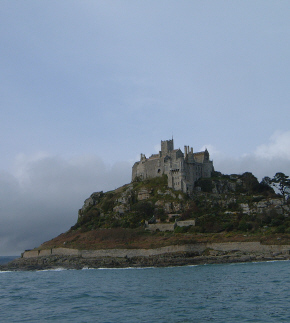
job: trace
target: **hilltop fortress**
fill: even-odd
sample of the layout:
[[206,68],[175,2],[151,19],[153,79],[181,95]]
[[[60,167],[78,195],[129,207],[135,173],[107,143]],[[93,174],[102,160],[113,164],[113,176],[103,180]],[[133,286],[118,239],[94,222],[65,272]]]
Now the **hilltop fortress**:
[[161,150],[158,154],[154,154],[147,158],[143,153],[141,156],[140,161],[135,163],[132,168],[132,182],[137,178],[146,179],[157,177],[166,174],[168,177],[168,186],[175,190],[180,190],[186,193],[192,192],[195,182],[200,178],[209,178],[214,170],[213,163],[209,158],[209,153],[207,150],[194,153],[193,148],[189,148],[189,146],[184,146],[184,153],[179,149],[174,149],[174,144],[173,139],[169,140],[161,141]]

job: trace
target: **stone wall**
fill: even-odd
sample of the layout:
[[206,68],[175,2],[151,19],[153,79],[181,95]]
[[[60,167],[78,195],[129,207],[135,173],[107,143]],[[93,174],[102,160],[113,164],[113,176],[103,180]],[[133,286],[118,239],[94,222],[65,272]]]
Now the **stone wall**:
[[89,250],[81,250],[65,248],[57,248],[45,250],[35,250],[25,251],[22,256],[24,258],[31,258],[50,255],[61,256],[78,256],[84,258],[113,257],[127,258],[138,257],[147,257],[169,253],[190,252],[194,252],[201,254],[206,250],[210,250],[226,252],[239,251],[249,253],[280,253],[290,255],[290,245],[263,245],[258,242],[229,242],[227,243],[202,243],[183,245],[175,245],[152,249],[111,249]]
[[77,249],[61,248],[53,248],[52,251],[52,255],[63,256],[80,256],[82,251]]
[[182,221],[176,221],[176,225],[180,227],[195,226],[195,220],[186,220]]
[[263,252],[276,252],[289,253],[290,251],[290,245],[263,245],[259,243],[261,242],[231,242],[227,243],[216,243],[208,244],[208,248],[210,248],[214,250],[226,251],[230,251],[237,250],[245,252],[252,252],[256,253]]
[[177,226],[182,227],[195,226],[195,220],[186,220],[184,221],[176,221],[173,223],[164,223],[148,224],[147,220],[146,222],[145,220],[145,229],[152,231],[158,231],[156,230],[163,231],[174,231],[174,230]]
[[52,254],[52,249],[46,249],[42,250],[39,250],[39,256],[48,256]]
[[147,230],[154,231],[158,230],[161,231],[174,231],[176,224],[174,223],[159,223],[155,224],[147,224],[146,227]]
[[23,258],[30,258],[37,257],[39,256],[39,252],[41,251],[38,250],[29,250],[25,251],[22,255]]

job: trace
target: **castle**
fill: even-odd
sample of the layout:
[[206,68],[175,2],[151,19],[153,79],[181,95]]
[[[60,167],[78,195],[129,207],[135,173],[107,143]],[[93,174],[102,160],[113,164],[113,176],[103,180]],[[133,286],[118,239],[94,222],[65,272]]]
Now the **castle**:
[[158,154],[154,154],[147,158],[143,153],[141,156],[140,161],[135,163],[132,168],[132,182],[137,178],[144,179],[157,177],[166,174],[168,177],[168,186],[176,190],[180,190],[186,193],[191,193],[193,190],[195,182],[200,178],[206,178],[211,177],[211,175],[214,170],[213,163],[209,158],[209,154],[207,150],[194,153],[193,148],[189,148],[189,146],[184,146],[184,153],[179,149],[174,149],[174,144],[173,139],[169,140],[161,141],[161,150]]

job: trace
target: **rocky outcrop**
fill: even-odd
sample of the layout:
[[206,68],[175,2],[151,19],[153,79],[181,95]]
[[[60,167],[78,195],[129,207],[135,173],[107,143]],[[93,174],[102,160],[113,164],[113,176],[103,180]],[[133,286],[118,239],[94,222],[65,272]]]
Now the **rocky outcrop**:
[[237,185],[235,182],[232,182],[228,180],[216,180],[212,182],[214,183],[213,184],[212,193],[217,194],[224,194],[231,193],[236,191]]
[[135,228],[142,227],[147,220],[150,224],[151,219],[158,223],[165,223],[172,222],[172,214],[176,220],[196,220],[196,227],[190,232],[211,233],[216,233],[224,231],[240,231],[247,232],[251,231],[262,232],[266,230],[273,233],[290,233],[290,223],[288,219],[290,211],[290,203],[284,200],[282,196],[277,195],[271,187],[259,182],[252,173],[245,173],[241,175],[224,175],[217,173],[211,178],[202,178],[197,181],[193,193],[188,195],[168,187],[166,177],[153,178],[146,181],[136,181],[109,192],[95,192],[85,201],[83,206],[79,211],[78,221],[71,229],[95,230],[101,228]]
[[96,192],[92,193],[90,197],[85,200],[83,205],[81,209],[79,210],[78,215],[79,218],[82,217],[87,209],[99,203],[104,194],[103,191],[99,191],[101,192]]

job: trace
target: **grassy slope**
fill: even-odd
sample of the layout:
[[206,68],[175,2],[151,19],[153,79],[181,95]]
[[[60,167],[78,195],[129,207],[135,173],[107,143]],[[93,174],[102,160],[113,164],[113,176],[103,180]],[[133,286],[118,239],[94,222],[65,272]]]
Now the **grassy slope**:
[[203,243],[207,242],[211,243],[216,242],[241,242],[258,241],[264,244],[289,244],[290,234],[272,234],[250,233],[246,234],[237,232],[233,233],[228,233],[224,232],[220,233],[194,233],[154,232],[153,233],[140,229],[112,228],[114,229],[104,229],[92,230],[87,232],[69,231],[60,235],[53,239],[42,244],[38,249],[45,249],[61,247],[80,249],[100,249],[123,248],[156,248],[171,245],[176,245],[198,243]]

